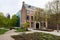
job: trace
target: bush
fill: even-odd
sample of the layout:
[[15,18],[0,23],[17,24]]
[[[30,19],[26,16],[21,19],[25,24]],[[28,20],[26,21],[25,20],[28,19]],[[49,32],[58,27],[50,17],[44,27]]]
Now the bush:
[[25,22],[27,23],[24,23],[24,27],[28,32],[28,29],[29,25],[30,27],[29,22]]
[[27,31],[23,28],[19,28],[19,30],[18,28],[16,32],[25,32]]
[[27,34],[17,35],[11,36],[16,40],[60,40],[60,36],[50,35],[52,34],[40,33],[29,33],[31,34]]

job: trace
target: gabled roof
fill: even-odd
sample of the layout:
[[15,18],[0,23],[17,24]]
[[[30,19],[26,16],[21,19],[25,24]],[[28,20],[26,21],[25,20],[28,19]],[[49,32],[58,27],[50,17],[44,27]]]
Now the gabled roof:
[[35,9],[38,8],[27,4],[24,4],[25,8]]
[[26,9],[30,9],[34,10],[37,9],[41,9],[41,8],[33,6],[26,4],[25,3],[23,0],[23,5]]

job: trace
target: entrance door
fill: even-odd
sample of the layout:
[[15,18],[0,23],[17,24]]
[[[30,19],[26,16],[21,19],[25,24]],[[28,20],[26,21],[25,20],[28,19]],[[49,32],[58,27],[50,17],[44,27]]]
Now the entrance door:
[[36,23],[36,29],[39,29],[39,23]]

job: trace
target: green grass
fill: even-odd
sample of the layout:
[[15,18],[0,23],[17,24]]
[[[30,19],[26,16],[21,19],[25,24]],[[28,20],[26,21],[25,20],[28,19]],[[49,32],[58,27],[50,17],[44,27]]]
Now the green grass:
[[0,29],[0,35],[3,34],[9,30],[4,29]]
[[26,32],[26,30],[24,29],[20,29],[22,28],[18,29],[17,28],[16,32]]

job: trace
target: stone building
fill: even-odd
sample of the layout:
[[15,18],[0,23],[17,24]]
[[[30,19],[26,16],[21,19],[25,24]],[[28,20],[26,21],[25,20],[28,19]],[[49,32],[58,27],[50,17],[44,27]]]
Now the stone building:
[[40,26],[40,22],[38,22],[34,21],[34,15],[37,10],[41,10],[41,8],[36,7],[26,4],[23,2],[22,8],[21,11],[21,25],[22,27],[25,22],[29,22],[30,24],[30,28],[35,29],[40,29],[41,25]]

